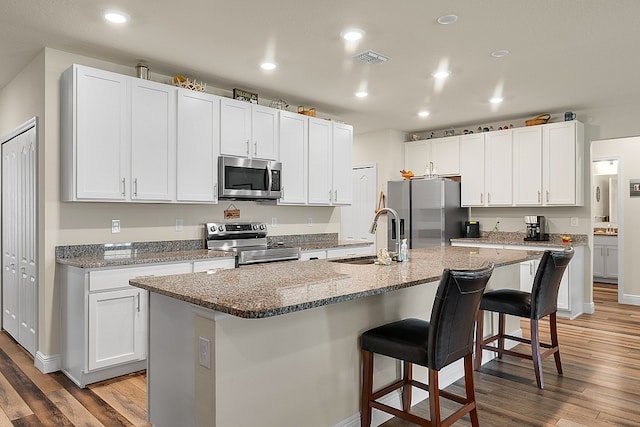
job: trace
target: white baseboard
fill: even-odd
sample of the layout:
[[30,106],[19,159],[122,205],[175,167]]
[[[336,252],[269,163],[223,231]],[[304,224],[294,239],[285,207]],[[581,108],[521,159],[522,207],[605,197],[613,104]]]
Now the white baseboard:
[[620,302],[620,303],[624,304],[635,305],[640,305],[640,296],[637,295],[623,294],[622,298]]
[[593,314],[595,311],[595,303],[593,302],[589,303],[584,303],[583,306],[583,313],[589,314]]
[[[464,376],[464,369],[463,360],[461,359],[440,370],[439,379],[440,389],[445,388]],[[399,390],[385,396],[378,402],[397,408],[401,408],[401,395]],[[394,416],[375,409],[372,412],[371,426],[379,426]],[[358,413],[334,425],[333,427],[360,427],[360,414]],[[419,388],[413,387],[412,394],[412,406],[428,398],[429,393]],[[483,355],[483,365],[496,357],[496,353],[484,350]],[[518,342],[507,340],[505,346],[508,350],[519,344]],[[519,329],[510,333],[511,336],[523,337],[522,329]],[[426,383],[426,378],[417,378],[418,380]]]
[[38,351],[37,350],[35,357],[35,367],[42,372],[46,374],[54,372],[61,370],[61,355],[46,355]]

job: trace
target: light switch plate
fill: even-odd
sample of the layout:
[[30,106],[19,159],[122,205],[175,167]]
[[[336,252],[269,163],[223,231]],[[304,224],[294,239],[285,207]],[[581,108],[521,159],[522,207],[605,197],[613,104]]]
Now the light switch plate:
[[210,353],[210,342],[207,338],[199,337],[199,365],[209,369],[212,367],[210,362],[211,358]]
[[183,220],[181,219],[176,219],[175,226],[175,231],[183,231]]
[[579,224],[579,218],[577,217],[571,217],[571,226],[578,226]]
[[111,230],[112,234],[120,233],[121,229],[120,220],[115,219],[111,221]]

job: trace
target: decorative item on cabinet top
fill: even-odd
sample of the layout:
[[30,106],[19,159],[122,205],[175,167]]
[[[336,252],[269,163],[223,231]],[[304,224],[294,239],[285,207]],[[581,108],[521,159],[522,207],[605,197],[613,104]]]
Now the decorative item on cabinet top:
[[277,100],[272,100],[270,104],[270,107],[282,110],[286,110],[288,108],[288,104],[285,100],[279,99]]
[[546,124],[550,118],[550,114],[546,113],[545,114],[541,114],[537,116],[532,119],[524,121],[526,126],[531,126],[543,124]]
[[306,109],[304,106],[298,106],[298,113],[312,117],[316,117],[316,112],[315,108]]
[[233,99],[249,102],[253,104],[258,104],[258,94],[247,91],[242,89],[234,88],[233,91]]
[[173,85],[183,88],[200,92],[204,91],[206,87],[206,83],[194,81],[182,75],[175,75],[172,80]]

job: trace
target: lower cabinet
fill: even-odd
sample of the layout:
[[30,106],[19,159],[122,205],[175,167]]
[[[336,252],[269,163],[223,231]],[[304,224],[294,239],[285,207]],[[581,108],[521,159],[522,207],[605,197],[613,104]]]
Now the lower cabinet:
[[192,262],[183,263],[102,269],[86,269],[64,265],[61,269],[61,297],[62,371],[80,387],[96,382],[137,371],[146,369],[147,341],[147,320],[148,316],[147,291],[129,285],[129,279],[141,276],[188,273],[192,272]]
[[[539,260],[530,260],[532,261],[527,261],[520,264],[520,290],[527,292],[531,292],[534,278],[539,264]],[[570,274],[571,274],[570,269],[567,269],[563,275],[558,293],[557,306],[558,310],[570,310],[569,290]]]
[[596,235],[594,238],[593,263],[593,274],[594,280],[607,283],[617,283],[618,277],[618,240],[617,236],[602,236]]

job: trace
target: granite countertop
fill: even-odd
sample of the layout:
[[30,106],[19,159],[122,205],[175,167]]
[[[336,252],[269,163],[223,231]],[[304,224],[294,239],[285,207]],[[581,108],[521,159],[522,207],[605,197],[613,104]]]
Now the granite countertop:
[[[466,243],[489,244],[511,245],[524,246],[531,246],[533,250],[536,247],[552,247],[563,248],[568,246],[562,242],[562,234],[549,234],[549,241],[524,241],[525,233],[517,232],[484,232],[480,238],[461,238],[451,239],[451,243]],[[571,245],[576,246],[588,245],[588,236],[580,234],[563,234],[571,238]]]
[[444,248],[414,249],[409,252],[410,260],[406,263],[393,263],[389,266],[372,264],[358,265],[321,260],[259,264],[226,270],[211,270],[207,272],[165,276],[138,277],[130,281],[131,285],[207,308],[245,318],[264,318],[384,293],[398,289],[438,281],[445,267],[460,269],[479,268],[484,262],[492,262],[498,267],[540,257],[540,252],[530,251],[456,247],[449,246]]
[[[184,240],[180,241],[169,241],[79,245],[61,246],[56,247],[56,263],[82,268],[98,268],[139,265],[158,263],[172,263],[177,262],[203,260],[235,256],[234,252],[226,251],[205,249],[203,240]],[[317,250],[346,247],[371,245],[371,242],[363,241],[346,241],[338,240],[335,233],[311,235],[277,236],[269,239],[269,244],[276,246],[299,247],[303,250]]]

